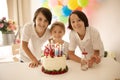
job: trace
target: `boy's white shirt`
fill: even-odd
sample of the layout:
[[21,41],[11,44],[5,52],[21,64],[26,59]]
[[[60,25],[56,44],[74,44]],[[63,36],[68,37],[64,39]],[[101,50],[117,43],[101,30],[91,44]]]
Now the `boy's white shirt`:
[[[41,58],[42,50],[41,48],[46,41],[50,38],[50,33],[49,29],[46,29],[46,30],[43,36],[41,37],[38,36],[35,30],[34,25],[33,23],[29,23],[31,24],[26,24],[23,29],[22,37],[22,41],[24,41],[28,42],[28,46],[33,55],[39,60]],[[30,61],[30,59],[26,54],[22,48],[20,50],[21,60],[26,61],[24,62],[29,61]]]

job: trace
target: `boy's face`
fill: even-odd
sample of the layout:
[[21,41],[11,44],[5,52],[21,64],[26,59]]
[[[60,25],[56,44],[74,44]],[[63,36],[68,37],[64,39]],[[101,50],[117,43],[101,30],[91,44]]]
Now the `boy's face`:
[[51,34],[55,39],[62,39],[63,36],[65,32],[64,31],[60,26],[57,25],[52,29]]
[[37,30],[41,31],[39,32],[46,30],[46,28],[47,28],[49,23],[45,16],[40,12],[36,18],[35,23],[36,21],[36,26]]

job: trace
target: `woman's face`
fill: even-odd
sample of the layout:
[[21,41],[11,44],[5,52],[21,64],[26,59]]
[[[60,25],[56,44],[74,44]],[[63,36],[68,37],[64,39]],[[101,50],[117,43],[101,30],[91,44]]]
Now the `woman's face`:
[[74,31],[78,32],[78,30],[82,29],[80,28],[85,28],[84,23],[76,14],[72,14],[70,17],[70,22],[72,27]]
[[59,25],[57,25],[52,29],[51,34],[55,39],[62,39],[63,36],[65,32],[64,31]]
[[37,16],[35,21],[36,25],[36,29],[40,32],[46,30],[47,26],[48,28],[49,23],[45,16],[40,12]]

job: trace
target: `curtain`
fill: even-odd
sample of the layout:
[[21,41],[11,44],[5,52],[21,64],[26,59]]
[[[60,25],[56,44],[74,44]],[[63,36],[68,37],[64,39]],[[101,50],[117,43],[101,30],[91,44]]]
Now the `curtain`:
[[31,3],[31,0],[7,0],[8,10],[8,18],[11,19],[15,20],[16,24],[18,25],[17,29],[18,29],[16,33],[19,37],[20,39],[20,33],[21,35],[20,31],[21,33],[21,28],[22,28],[24,24],[31,21],[31,5],[30,7]]

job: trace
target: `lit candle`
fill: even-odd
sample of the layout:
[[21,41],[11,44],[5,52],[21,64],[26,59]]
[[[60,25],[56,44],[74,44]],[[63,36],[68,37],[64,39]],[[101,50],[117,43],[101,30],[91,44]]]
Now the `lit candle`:
[[58,49],[55,43],[55,56],[58,56]]
[[63,54],[62,53],[62,45],[60,43],[59,50],[59,55]]
[[64,44],[62,44],[62,55],[65,53],[64,48]]

